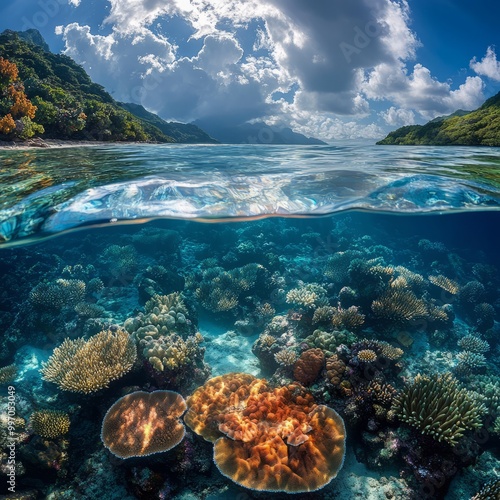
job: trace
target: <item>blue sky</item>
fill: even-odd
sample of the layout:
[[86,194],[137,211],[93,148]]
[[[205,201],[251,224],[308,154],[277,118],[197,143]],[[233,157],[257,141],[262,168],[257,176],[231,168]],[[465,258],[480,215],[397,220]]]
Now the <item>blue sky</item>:
[[95,81],[105,86],[117,100],[139,103],[168,120],[189,121],[215,121],[230,125],[251,121],[290,126],[296,131],[328,141],[352,138],[376,138],[401,125],[419,123],[459,109],[475,109],[488,97],[500,91],[499,31],[500,6],[488,0],[255,0],[11,0],[0,5],[0,30],[38,28],[54,52],[64,52],[83,66]]

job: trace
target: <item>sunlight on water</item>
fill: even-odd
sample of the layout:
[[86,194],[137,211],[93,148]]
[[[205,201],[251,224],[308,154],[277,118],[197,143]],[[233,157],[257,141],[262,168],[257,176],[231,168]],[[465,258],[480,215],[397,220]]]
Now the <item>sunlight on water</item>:
[[275,216],[320,216],[350,209],[399,213],[439,213],[476,210],[497,210],[500,206],[500,152],[499,148],[342,146],[268,146],[264,145],[212,146],[129,145],[1,152],[0,239],[5,244],[43,237],[83,226],[160,218],[193,219],[207,221]]

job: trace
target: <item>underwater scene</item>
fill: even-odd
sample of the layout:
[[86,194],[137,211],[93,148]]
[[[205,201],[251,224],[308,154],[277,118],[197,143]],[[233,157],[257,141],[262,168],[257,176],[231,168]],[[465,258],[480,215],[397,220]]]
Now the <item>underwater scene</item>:
[[0,151],[0,499],[166,499],[173,500],[328,499],[415,499],[488,500],[500,498],[500,150],[496,148],[350,146],[209,146],[141,145],[12,150]]

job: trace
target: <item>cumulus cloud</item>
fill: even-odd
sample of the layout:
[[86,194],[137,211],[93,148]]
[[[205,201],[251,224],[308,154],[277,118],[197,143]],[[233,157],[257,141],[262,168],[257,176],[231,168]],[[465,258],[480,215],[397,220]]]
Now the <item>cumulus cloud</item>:
[[399,68],[392,65],[383,64],[376,67],[370,72],[362,88],[369,99],[387,99],[397,104],[402,108],[415,110],[422,118],[429,119],[461,109],[471,110],[479,106],[484,99],[483,91],[484,85],[480,77],[467,77],[465,82],[456,90],[452,90],[449,82],[440,82],[432,76],[429,69],[418,63],[414,65],[412,73],[408,73],[405,64],[401,63]]
[[[460,108],[471,109],[482,102],[483,81],[478,76],[469,78],[454,90],[449,83],[436,80],[427,68],[415,63],[410,72],[406,65],[415,55],[420,42],[410,27],[411,13],[406,0],[315,0],[169,0],[108,0],[110,8],[104,24],[111,27],[108,35],[93,34],[89,27],[74,23],[58,28],[66,44],[66,53],[84,66],[94,80],[103,85],[119,100],[139,103],[166,119],[185,121],[218,119],[235,124],[250,120],[265,120],[295,126],[300,132],[326,139],[359,133],[363,137],[381,137],[379,126],[367,124],[356,126],[357,120],[371,116],[370,101],[389,100],[390,108],[379,116],[389,125],[437,116]],[[201,49],[187,58],[180,43],[156,28],[172,17],[183,20],[190,31],[188,40],[201,40]],[[483,60],[474,65],[491,64],[493,56],[487,54]],[[287,98],[276,98],[285,93]]]
[[415,123],[415,113],[411,110],[406,109],[402,108],[398,108],[391,106],[388,110],[380,112],[379,114],[384,120],[387,124],[393,127],[398,127],[406,125],[410,125]]
[[475,56],[470,62],[470,66],[472,70],[479,75],[483,75],[496,81],[500,81],[500,61],[497,60],[496,54],[494,48],[490,46],[487,49],[486,55],[480,60],[482,61],[477,61]]

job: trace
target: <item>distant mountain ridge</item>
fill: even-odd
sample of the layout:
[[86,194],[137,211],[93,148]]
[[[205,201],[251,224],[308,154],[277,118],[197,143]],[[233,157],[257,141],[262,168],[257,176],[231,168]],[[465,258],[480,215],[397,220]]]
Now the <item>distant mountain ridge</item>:
[[234,125],[218,124],[209,120],[196,120],[194,123],[208,132],[211,136],[224,143],[237,144],[267,144],[312,145],[325,145],[326,143],[318,139],[306,136],[302,134],[295,132],[290,128],[282,127],[270,126],[263,122],[259,122],[251,124],[247,123],[239,125]]
[[474,111],[459,110],[448,116],[438,117],[424,125],[411,125],[402,127],[388,134],[387,137],[376,143],[380,145],[459,145],[482,146],[500,146],[500,92],[486,101],[481,107]]
[[[0,34],[0,56],[18,67],[20,81],[24,84],[24,90],[27,97],[36,108],[32,122],[38,132],[40,125],[43,131],[39,136],[45,138],[80,140],[202,143],[210,143],[217,142],[196,126],[165,121],[138,105],[121,105],[100,85],[93,82],[83,68],[66,55],[51,53],[41,34],[35,28],[22,32],[7,30]],[[2,110],[2,100],[0,94],[0,120],[9,109]]]

